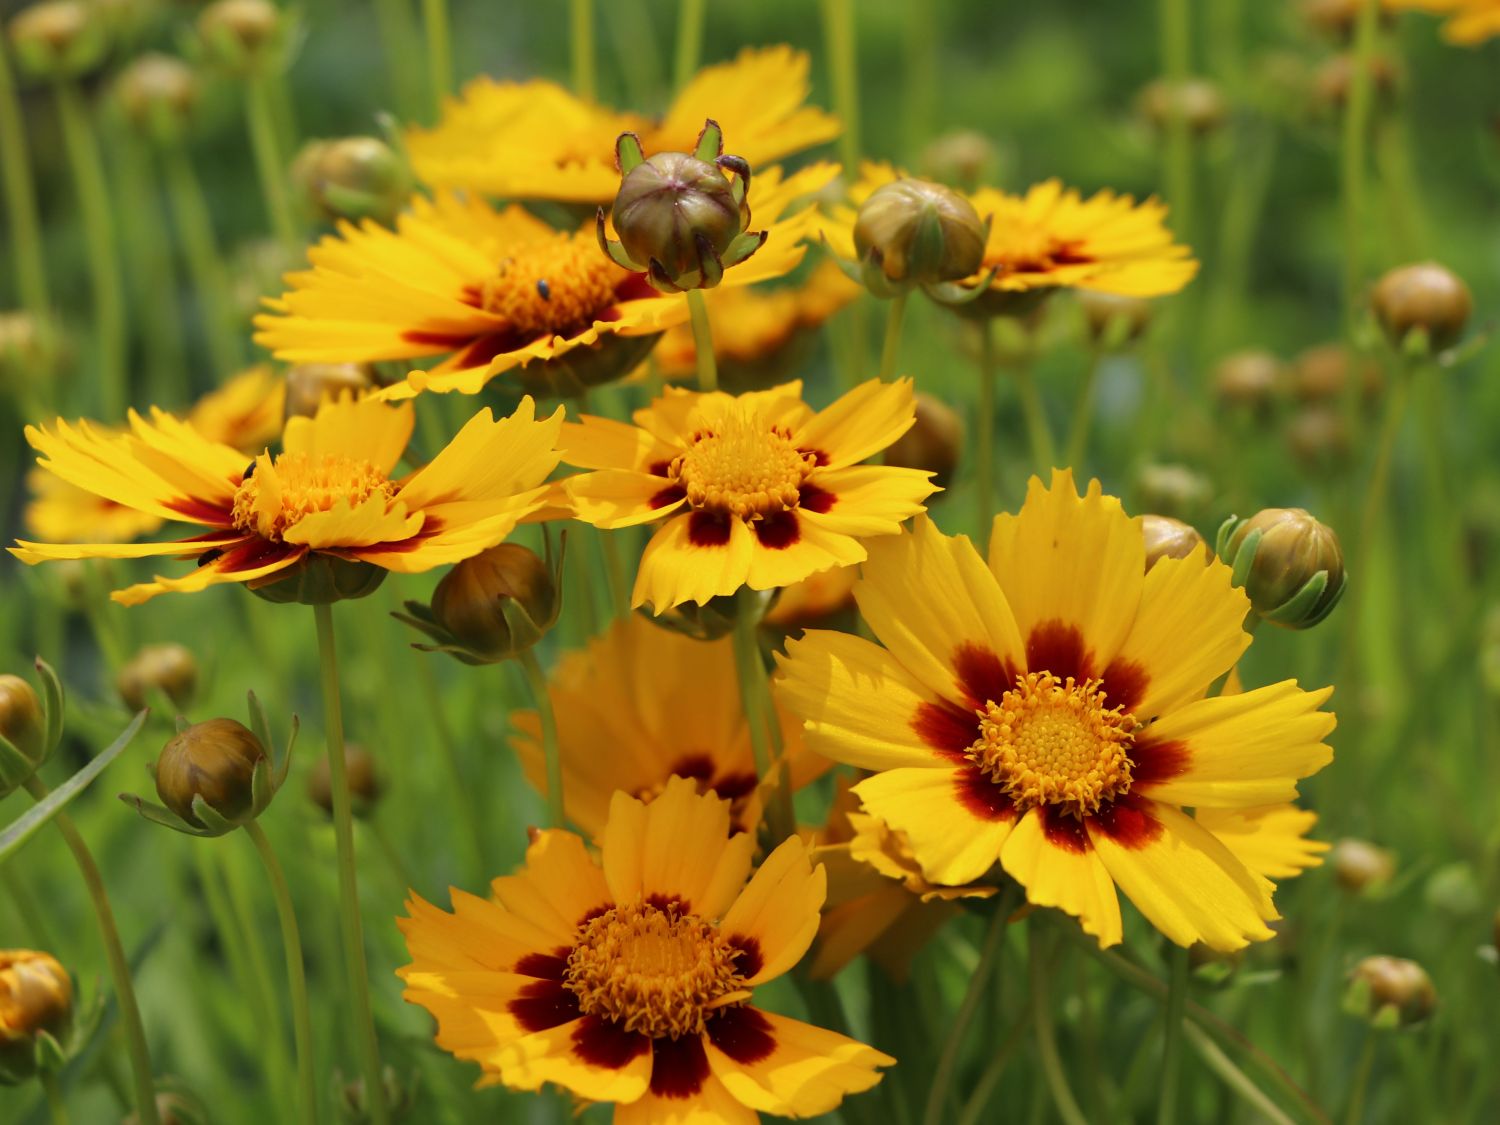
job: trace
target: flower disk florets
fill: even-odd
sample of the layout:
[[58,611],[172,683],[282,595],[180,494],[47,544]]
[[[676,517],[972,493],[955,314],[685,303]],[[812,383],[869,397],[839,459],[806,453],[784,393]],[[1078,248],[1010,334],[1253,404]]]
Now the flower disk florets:
[[744,519],[778,513],[798,506],[802,483],[817,464],[816,456],[799,450],[788,432],[780,427],[766,427],[748,416],[733,414],[693,435],[690,447],[670,464],[669,475],[683,486],[690,506]]
[[251,531],[273,541],[283,541],[286,531],[311,514],[329,511],[342,502],[352,508],[379,494],[390,500],[397,488],[371,461],[341,455],[293,453],[280,455],[274,462],[263,454],[237,489],[233,500],[232,523],[238,530]]
[[520,248],[500,262],[496,273],[482,284],[478,295],[483,308],[502,317],[517,334],[526,338],[571,335],[586,328],[615,302],[616,289],[626,272],[599,254],[592,237],[561,232],[554,236]]

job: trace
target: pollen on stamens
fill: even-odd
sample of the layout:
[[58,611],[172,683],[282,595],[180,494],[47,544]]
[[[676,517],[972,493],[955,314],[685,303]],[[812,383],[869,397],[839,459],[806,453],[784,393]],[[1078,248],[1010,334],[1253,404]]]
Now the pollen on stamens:
[[769,425],[747,412],[730,412],[693,432],[688,449],[670,464],[669,475],[683,486],[690,506],[744,519],[775,514],[798,506],[802,484],[817,464],[816,455],[800,451],[785,428]]
[[313,456],[303,453],[280,454],[274,461],[263,455],[248,469],[235,493],[231,517],[234,527],[274,541],[282,541],[287,530],[314,512],[329,511],[342,500],[355,507],[377,493],[391,499],[396,491],[395,483],[369,461],[336,455]]
[[524,337],[567,335],[585,328],[609,309],[616,299],[616,288],[629,274],[600,253],[594,234],[561,232],[519,248],[499,263],[495,273],[478,286],[478,301],[485,310],[502,316],[511,328]]
[[676,907],[644,902],[614,907],[584,924],[568,957],[564,985],[577,996],[581,1012],[610,1020],[625,1029],[654,1038],[699,1034],[705,1030],[707,1014],[745,985],[736,963],[737,952],[711,922]]
[[1103,802],[1125,795],[1133,781],[1129,753],[1136,726],[1134,718],[1120,707],[1109,708],[1099,680],[1061,679],[1046,671],[1018,676],[1015,687],[980,711],[980,735],[968,752],[983,773],[1006,792],[1021,811],[1044,803],[1080,817],[1097,811]]

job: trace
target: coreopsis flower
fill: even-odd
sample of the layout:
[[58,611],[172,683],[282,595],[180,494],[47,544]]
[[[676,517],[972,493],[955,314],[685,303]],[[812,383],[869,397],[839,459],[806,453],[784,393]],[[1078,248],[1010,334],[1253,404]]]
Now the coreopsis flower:
[[[642,359],[657,334],[689,318],[685,298],[652,290],[644,275],[623,269],[600,251],[592,221],[573,231],[559,231],[516,205],[499,210],[482,199],[444,191],[429,199],[417,196],[392,230],[368,220],[358,227],[345,222],[308,252],[313,269],[287,275],[290,291],[266,303],[273,311],[257,317],[257,342],[291,362],[339,362],[443,358],[431,370],[416,370],[381,394],[388,398],[407,398],[424,391],[475,393],[493,377],[538,361],[575,364],[583,357],[598,357],[601,371],[574,374],[580,386],[616,377]],[[756,175],[755,212],[769,234],[763,251],[725,274],[723,286],[745,285],[783,275],[799,264],[817,212],[794,205],[832,180],[837,166],[822,163],[785,177],[775,168]],[[555,389],[571,390],[568,379],[552,378]]]
[[[699,641],[662,628],[637,615],[618,621],[583,650],[566,654],[554,668],[548,687],[557,721],[568,820],[593,837],[603,832],[613,794],[618,790],[647,801],[662,793],[671,777],[682,777],[730,802],[731,824],[736,831],[752,831],[760,820],[762,798],[737,678],[731,640]],[[533,709],[513,713],[513,745],[531,783],[545,793],[545,762],[539,717]],[[782,743],[795,788],[829,768],[826,759],[803,753],[800,725],[781,715]]]
[[[1086,199],[1054,178],[1034,186],[1020,196],[985,187],[965,195],[981,218],[990,223],[981,266],[962,285],[973,287],[988,277],[988,292],[962,307],[966,314],[990,315],[1024,308],[1023,294],[1035,299],[1061,287],[1140,297],[1162,296],[1182,290],[1199,268],[1188,247],[1175,242],[1165,223],[1167,207],[1154,199],[1137,203],[1132,197],[1105,190]],[[848,259],[855,255],[854,228],[858,206],[880,186],[897,181],[903,174],[889,165],[865,163],[860,181],[850,189],[850,204],[831,208],[823,233],[836,253]]]
[[243,453],[200,436],[192,427],[156,409],[148,419],[132,412],[130,433],[108,436],[85,423],[26,428],[27,439],[40,454],[39,465],[68,483],[165,520],[195,524],[204,530],[181,541],[126,544],[21,542],[10,551],[27,564],[54,559],[174,557],[198,561],[193,571],[115,591],[114,600],[135,605],[165,591],[188,592],[237,581],[276,597],[274,584],[294,577],[312,581],[323,567],[336,594],[366,593],[385,571],[420,572],[461,560],[503,540],[522,519],[543,508],[550,492],[542,483],[559,461],[555,447],[563,411],[539,422],[529,397],[512,415],[495,421],[488,408],[476,414],[431,462],[404,477],[391,477],[413,430],[413,409],[368,399],[327,402],[315,418],[297,417],[287,421],[280,455],[263,452],[247,465]]
[[737,396],[669,388],[653,404],[634,413],[634,425],[590,416],[564,426],[565,461],[591,471],[566,479],[577,518],[605,529],[664,521],[645,548],[634,589],[633,605],[651,604],[657,614],[688,600],[700,604],[747,586],[756,591],[790,585],[818,571],[865,560],[865,538],[892,534],[935,489],[927,472],[861,463],[893,442],[913,424],[912,384],[906,379],[892,384],[864,383],[818,413],[802,401],[801,381]]
[[1426,11],[1446,18],[1441,30],[1442,37],[1450,44],[1465,46],[1476,46],[1500,35],[1500,0],[1401,0],[1401,6]]
[[1183,808],[1245,810],[1291,800],[1298,780],[1328,764],[1334,716],[1319,709],[1332,689],[1308,692],[1290,680],[1229,697],[1205,697],[1211,685],[1232,669],[1250,642],[1242,626],[1250,604],[1224,564],[1195,552],[1145,568],[1141,525],[1093,483],[1081,499],[1067,470],[1058,470],[1049,489],[1034,477],[1021,513],[996,517],[987,566],[966,538],[945,537],[923,518],[911,533],[872,542],[855,597],[878,644],[843,634],[813,632],[790,644],[783,665],[782,699],[805,720],[811,749],[878,773],[854,787],[866,811],[905,837],[926,879],[941,885],[961,885],[982,877],[995,863],[1024,887],[1031,902],[1069,912],[1105,946],[1122,938],[1117,886],[1172,941],[1231,950],[1271,935],[1273,886]]
[[532,1091],[552,1082],[587,1102],[614,1102],[616,1125],[692,1120],[754,1123],[761,1112],[798,1117],[819,1115],[880,1081],[879,1068],[895,1060],[842,1035],[761,1010],[752,1004],[755,988],[787,972],[801,959],[816,933],[826,880],[796,836],[781,843],[751,878],[752,835],[730,835],[729,804],[676,777],[648,804],[620,791],[614,795],[597,862],[577,835],[558,829],[537,834],[521,873],[493,880],[490,900],[454,890],[451,915],[413,895],[400,922],[413,962],[400,970],[406,996],[438,1019],[437,1046],[484,1068],[484,1081]]
[[506,197],[605,203],[615,195],[619,179],[614,162],[615,139],[625,131],[638,134],[646,151],[690,151],[706,116],[714,118],[735,141],[735,151],[758,168],[837,136],[840,127],[836,118],[803,104],[809,94],[809,56],[783,45],[743,50],[735,61],[706,67],[684,86],[660,122],[590,104],[552,82],[498,83],[486,77],[470,82],[459,98],[447,100],[440,122],[432,129],[413,128],[405,134],[405,145],[419,180],[430,185]]

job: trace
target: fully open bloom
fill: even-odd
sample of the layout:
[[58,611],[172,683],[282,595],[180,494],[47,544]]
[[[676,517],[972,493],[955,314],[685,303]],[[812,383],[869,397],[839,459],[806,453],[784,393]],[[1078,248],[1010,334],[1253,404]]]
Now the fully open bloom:
[[436,128],[408,130],[404,142],[419,178],[427,184],[513,198],[536,198],[602,203],[614,197],[620,179],[613,160],[615,139],[626,131],[638,134],[646,151],[690,151],[706,116],[715,119],[734,142],[734,151],[756,168],[830,139],[839,133],[838,119],[803,104],[808,96],[810,63],[807,55],[784,45],[742,51],[735,61],[703,68],[680,92],[660,123],[593,105],[552,82],[500,83],[481,77],[468,84],[459,98],[448,100]]
[[484,1068],[484,1081],[532,1091],[551,1081],[589,1102],[616,1102],[615,1125],[697,1121],[754,1123],[758,1112],[800,1117],[829,1112],[846,1096],[875,1086],[890,1057],[838,1034],[760,1010],[751,1004],[754,988],[787,972],[802,958],[816,931],[826,880],[796,836],[782,843],[750,878],[754,839],[749,833],[731,836],[729,804],[676,777],[649,805],[622,792],[614,795],[597,863],[577,835],[557,830],[539,833],[521,873],[492,881],[493,900],[454,891],[452,915],[413,895],[400,922],[414,963],[402,969],[406,997],[438,1018],[437,1045]]
[[[369,220],[357,227],[347,222],[308,251],[312,269],[286,275],[291,291],[266,303],[273,311],[257,317],[257,342],[291,362],[350,362],[444,357],[432,370],[418,370],[381,393],[385,398],[407,398],[423,391],[475,393],[494,376],[536,361],[577,360],[611,344],[616,350],[602,367],[620,375],[646,354],[653,336],[689,317],[685,298],[652,290],[644,274],[627,271],[600,252],[592,220],[576,230],[559,231],[517,205],[498,210],[482,199],[444,191],[429,199],[418,195],[392,230]],[[756,173],[752,193],[757,225],[768,231],[767,244],[752,258],[726,272],[723,286],[745,285],[786,274],[800,262],[817,212],[795,205],[837,175],[836,165],[818,164],[784,178],[778,168]]]
[[190,592],[228,581],[262,587],[292,575],[294,567],[318,557],[399,572],[419,572],[462,560],[503,540],[523,518],[543,508],[550,493],[542,483],[558,462],[556,446],[563,411],[539,422],[529,397],[508,417],[495,421],[487,409],[475,415],[429,464],[401,478],[391,477],[414,426],[412,406],[346,399],[325,404],[315,418],[296,417],[287,422],[280,455],[263,452],[247,465],[242,452],[204,438],[188,425],[157,409],[149,420],[131,412],[131,431],[117,435],[104,434],[86,422],[25,430],[43,468],[72,485],[163,520],[193,523],[207,529],[185,540],[134,544],[21,542],[10,552],[29,564],[53,559],[173,557],[197,559],[196,569],[177,578],[163,577],[113,593],[115,601],[134,605],[166,591]]
[[[1031,292],[1038,296],[1062,286],[1137,297],[1161,296],[1182,290],[1199,269],[1188,247],[1175,242],[1165,223],[1167,208],[1153,198],[1142,202],[1104,190],[1086,199],[1054,178],[1033,186],[1022,197],[984,187],[966,196],[982,218],[989,221],[989,232],[981,267],[962,285],[973,286],[990,274],[989,293],[963,308],[981,313],[1004,311],[1015,304],[1018,294]],[[833,207],[823,232],[836,252],[848,260],[855,257],[853,233],[857,206],[880,186],[898,179],[902,173],[888,165],[865,163],[860,181],[850,189],[851,206]]]
[[935,489],[927,472],[859,464],[896,440],[913,422],[911,380],[864,383],[816,414],[802,399],[800,381],[739,396],[668,389],[660,399],[634,414],[635,425],[589,416],[564,426],[565,461],[593,471],[566,480],[578,519],[606,529],[666,520],[647,545],[635,584],[633,605],[650,603],[658,614],[687,600],[701,604],[741,588],[766,589],[788,585],[820,570],[860,562],[867,556],[862,539],[894,533]]
[[[730,640],[700,641],[660,627],[636,615],[618,621],[585,649],[568,654],[555,665],[548,687],[557,721],[568,819],[592,837],[602,832],[616,789],[648,801],[661,793],[672,776],[685,777],[730,802],[732,825],[736,831],[753,831],[761,815],[762,800]],[[511,716],[518,733],[512,742],[530,781],[545,793],[545,762],[538,714],[528,709]],[[782,715],[782,742],[795,788],[828,769],[828,760],[803,752],[800,723]]]
[[885,648],[849,635],[813,632],[788,646],[782,689],[787,706],[805,718],[810,748],[877,773],[855,787],[867,811],[904,835],[927,879],[947,886],[971,882],[996,864],[1025,887],[1032,903],[1064,909],[1107,946],[1122,937],[1117,885],[1169,939],[1227,950],[1270,936],[1273,886],[1183,808],[1245,810],[1291,800],[1298,781],[1332,760],[1324,740],[1336,721],[1320,708],[1332,689],[1307,693],[1290,680],[1229,697],[1205,697],[1212,684],[1232,668],[1250,641],[1241,624],[1250,606],[1225,565],[1196,551],[1183,559],[1161,559],[1146,573],[1141,525],[1093,483],[1080,499],[1068,471],[1057,471],[1049,489],[1034,477],[1021,513],[996,517],[987,567],[967,539],[945,537],[923,518],[911,533],[873,542],[855,595],[866,621]]

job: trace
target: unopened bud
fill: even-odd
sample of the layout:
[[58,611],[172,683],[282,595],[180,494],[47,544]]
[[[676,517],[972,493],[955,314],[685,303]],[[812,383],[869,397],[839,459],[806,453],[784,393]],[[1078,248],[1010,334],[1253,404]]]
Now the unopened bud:
[[135,59],[120,73],[115,86],[117,97],[127,119],[133,126],[160,143],[170,143],[182,136],[197,100],[198,88],[193,69],[179,58],[151,51]]
[[1336,533],[1302,509],[1266,509],[1234,526],[1220,555],[1233,569],[1259,617],[1287,628],[1304,629],[1320,623],[1334,608],[1345,586],[1342,550]]
[[488,659],[501,659],[528,649],[537,642],[556,619],[558,606],[557,584],[547,564],[534,552],[520,544],[502,543],[455,565],[439,583],[431,600],[432,614],[459,644]]
[[934,482],[941,488],[947,488],[957,468],[963,444],[963,425],[958,413],[941,400],[919,391],[914,397],[915,420],[912,426],[885,451],[886,465],[929,471],[934,474]]
[[956,184],[971,189],[995,179],[999,161],[996,146],[984,134],[971,130],[956,130],[939,136],[924,148],[921,164],[926,173],[939,182]]
[[233,719],[219,718],[191,725],[167,742],[156,764],[156,790],[163,804],[184,821],[198,828],[206,827],[193,808],[195,800],[201,799],[208,808],[232,823],[251,811],[254,805],[254,782],[257,766],[268,760],[264,746],[250,729]]
[[1206,549],[1204,538],[1194,527],[1176,518],[1152,514],[1142,515],[1142,527],[1145,552],[1145,568],[1148,572],[1157,562],[1167,558],[1176,559],[1186,558],[1196,547],[1205,546],[1204,557],[1206,563],[1211,557]]
[[885,184],[875,190],[860,206],[853,232],[856,253],[867,274],[877,274],[894,289],[962,280],[980,271],[987,239],[987,228],[970,201],[951,189],[936,183],[908,178]]
[[1122,348],[1138,339],[1150,324],[1153,308],[1151,302],[1143,298],[1082,289],[1076,294],[1091,337],[1096,345],[1108,351]]
[[[382,786],[373,756],[364,748],[356,744],[350,744],[345,747],[346,774],[353,813],[357,816],[364,816],[380,798]],[[332,815],[333,803],[330,763],[325,755],[316,762],[308,780],[309,797],[328,814]]]
[[1341,404],[1350,378],[1357,379],[1360,398],[1370,402],[1380,395],[1384,382],[1380,365],[1368,357],[1351,355],[1345,344],[1330,343],[1309,348],[1298,355],[1292,368],[1292,391],[1300,402]]
[[[1330,110],[1342,110],[1346,103],[1355,73],[1356,61],[1352,55],[1345,53],[1328,58],[1318,69],[1313,80],[1313,90],[1317,101]],[[1397,85],[1397,69],[1389,57],[1376,54],[1369,59],[1370,84],[1373,90],[1383,101],[1394,97]]]
[[1213,487],[1205,476],[1181,464],[1150,464],[1141,469],[1137,482],[1142,505],[1161,514],[1182,518],[1190,516],[1199,511],[1212,495]]
[[1285,437],[1289,449],[1298,462],[1308,469],[1313,470],[1341,464],[1347,460],[1351,447],[1348,424],[1343,412],[1333,405],[1315,405],[1302,408],[1295,414],[1287,425]]
[[[208,1125],[207,1113],[199,1099],[181,1090],[164,1090],[157,1093],[155,1100],[158,1119],[161,1125]],[[139,1114],[131,1114],[122,1121],[120,1125],[139,1125]]]
[[1328,862],[1339,885],[1350,892],[1359,893],[1378,889],[1389,883],[1395,874],[1396,866],[1394,854],[1369,842],[1355,838],[1345,838],[1336,842],[1329,853]]
[[73,987],[70,977],[59,962],[47,953],[17,949],[0,949],[0,1085],[14,1085],[29,1079],[37,1070],[39,1040],[45,1035],[59,1041],[66,1037],[73,1011]]
[[1197,77],[1189,77],[1181,80],[1157,79],[1146,86],[1140,96],[1139,104],[1141,112],[1154,127],[1166,129],[1178,116],[1184,119],[1191,130],[1200,134],[1209,132],[1221,125],[1227,115],[1227,105],[1221,90],[1210,81]]
[[235,71],[248,71],[261,63],[278,47],[281,37],[281,13],[271,0],[217,0],[199,14],[196,26],[199,36],[219,64]]
[[29,682],[15,674],[0,675],[0,734],[34,764],[41,762],[45,749],[45,720],[39,699]]
[[1351,973],[1349,990],[1346,999],[1350,1010],[1365,1017],[1377,1026],[1389,1028],[1406,1027],[1423,1022],[1435,1011],[1437,1004],[1436,991],[1426,971],[1414,961],[1387,956],[1371,956],[1360,961]]
[[78,0],[44,0],[23,10],[10,21],[8,31],[20,67],[33,76],[53,78],[78,76],[92,69],[103,57],[107,38],[104,23],[88,4]]
[[324,402],[346,395],[356,397],[375,387],[374,371],[367,365],[358,363],[307,363],[290,367],[286,373],[285,415],[287,419],[297,416],[314,417]]
[[1418,329],[1425,330],[1431,350],[1439,352],[1458,340],[1474,307],[1468,286],[1458,276],[1443,266],[1431,261],[1394,268],[1383,275],[1372,292],[1372,305],[1377,318],[1394,345],[1401,347],[1411,332]]
[[1219,362],[1214,372],[1214,390],[1220,402],[1233,409],[1241,409],[1263,415],[1268,414],[1285,377],[1282,363],[1277,357],[1267,351],[1249,350],[1229,355]]
[[[1302,16],[1313,29],[1340,39],[1348,40],[1353,34],[1364,0],[1303,0],[1301,6]],[[1381,22],[1389,24],[1393,14],[1391,0],[1384,0],[1377,5]]]
[[375,136],[355,136],[330,140],[314,140],[306,143],[293,162],[291,174],[313,212],[327,221],[370,219],[389,226],[410,195],[411,179],[405,164],[390,146]]
[[151,704],[153,692],[160,691],[176,708],[185,709],[191,701],[197,686],[198,666],[193,654],[183,646],[174,643],[144,646],[118,673],[116,686],[121,698],[130,710],[137,711]]

